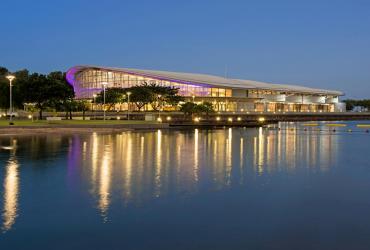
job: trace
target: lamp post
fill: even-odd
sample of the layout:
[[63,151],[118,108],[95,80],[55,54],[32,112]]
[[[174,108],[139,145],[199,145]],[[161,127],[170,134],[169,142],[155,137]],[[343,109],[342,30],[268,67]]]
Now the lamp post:
[[106,112],[105,108],[106,100],[106,85],[109,83],[105,82],[102,82],[103,88],[103,107],[104,121],[106,120]]
[[160,100],[161,96],[159,93],[158,98],[158,116],[159,120],[161,120],[160,116],[161,106]]
[[9,75],[5,77],[9,80],[10,86],[9,94],[10,96],[10,104],[9,102],[10,110],[9,108],[10,112],[9,124],[12,125],[13,125],[13,117],[12,119],[13,111],[12,94],[12,82],[15,78],[16,77],[12,75]]
[[96,100],[97,95],[95,94],[93,94],[93,104],[92,108],[94,115],[94,120],[96,120],[95,108]]
[[[124,101],[125,99],[126,101],[126,94],[123,94],[122,97],[122,103],[121,104],[123,103]],[[120,112],[122,109],[122,105],[121,105],[120,106]]]
[[127,120],[129,120],[129,116],[130,106],[130,98],[131,92],[127,92],[127,98],[128,96],[127,103],[128,106],[127,107]]

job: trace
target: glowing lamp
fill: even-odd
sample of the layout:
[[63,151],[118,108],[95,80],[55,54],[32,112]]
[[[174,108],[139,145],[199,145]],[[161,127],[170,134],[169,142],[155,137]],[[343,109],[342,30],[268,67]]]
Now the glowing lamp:
[[14,80],[15,78],[15,76],[11,75],[9,75],[5,77],[10,81],[10,82]]

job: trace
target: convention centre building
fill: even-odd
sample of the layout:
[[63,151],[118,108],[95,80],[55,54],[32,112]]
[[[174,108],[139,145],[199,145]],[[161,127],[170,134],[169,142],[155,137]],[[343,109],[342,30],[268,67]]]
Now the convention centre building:
[[77,99],[93,99],[93,96],[101,92],[105,82],[107,88],[118,87],[125,88],[146,83],[150,84],[153,83],[164,86],[171,86],[179,89],[179,94],[185,97],[185,101],[192,101],[197,103],[206,101],[212,103],[216,111],[243,112],[345,112],[345,105],[338,100],[344,93],[334,90],[319,89],[301,86],[269,83],[249,80],[227,78],[219,76],[205,74],[185,73],[150,70],[123,68],[119,68],[92,66],[76,66],[69,69],[67,73],[67,81],[73,86],[75,93]]

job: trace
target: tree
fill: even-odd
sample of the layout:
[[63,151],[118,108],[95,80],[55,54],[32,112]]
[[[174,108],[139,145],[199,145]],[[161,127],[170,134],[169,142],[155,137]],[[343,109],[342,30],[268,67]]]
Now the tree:
[[141,86],[148,88],[151,94],[151,101],[150,103],[153,110],[158,110],[164,104],[168,104],[172,106],[176,106],[179,102],[184,100],[183,96],[178,95],[178,88],[171,87],[167,86],[161,86],[154,83],[152,84],[143,83],[145,84]]
[[82,111],[83,116],[83,120],[85,120],[85,115],[86,111],[90,110],[89,109],[89,105],[88,101],[84,100],[80,100],[76,101],[76,111]]
[[58,71],[54,71],[56,72],[51,72],[47,77],[49,80],[53,82],[55,94],[54,98],[50,100],[49,105],[57,109],[58,110],[64,111],[67,113],[65,115],[66,119],[72,119],[72,111],[74,111],[76,107],[76,104],[74,100],[74,91],[72,86],[67,82],[65,77],[65,73]]
[[[13,98],[13,107],[17,108],[21,108],[23,106],[25,93],[22,91],[24,84],[28,81],[29,75],[29,74],[28,70],[21,70],[14,73],[13,74],[16,78],[14,79],[12,83],[13,87],[12,86]],[[8,109],[9,107],[9,80],[5,78],[7,77],[6,76],[11,73],[5,68],[0,66],[0,108]]]
[[40,74],[35,73],[29,76],[28,81],[22,87],[22,92],[25,93],[24,100],[25,102],[34,103],[36,107],[39,111],[39,119],[43,118],[42,114],[44,110],[48,107],[57,107],[63,106],[68,107],[72,102],[74,95],[73,89],[71,87],[64,79],[64,73],[60,72],[51,72],[48,76]]
[[348,99],[343,101],[346,103],[346,109],[349,110],[354,110],[352,109],[356,106],[362,106],[366,108],[370,109],[370,99],[356,100],[352,99]]
[[[106,98],[105,103],[109,105],[108,110],[110,110],[113,105],[124,101],[128,101],[127,93],[130,92],[130,102],[134,103],[139,111],[146,105],[150,104],[154,110],[158,110],[159,107],[164,104],[168,104],[174,106],[184,99],[183,97],[178,95],[178,89],[170,87],[162,86],[155,84],[151,84],[143,83],[145,84],[135,86],[128,88],[106,88]],[[101,91],[98,95],[96,99],[97,102],[103,103],[104,97],[104,91]]]
[[29,80],[29,72],[27,69],[23,69],[16,72],[14,74],[16,78],[15,78],[13,86],[13,103],[14,107],[18,108],[22,108],[25,102],[25,97],[28,93],[24,91],[24,87],[27,83]]
[[185,115],[189,115],[189,116],[197,112],[196,111],[197,104],[196,104],[192,102],[187,102],[183,104],[182,104],[180,108],[180,111],[184,113]]
[[180,111],[184,113],[185,115],[200,114],[206,114],[207,118],[210,113],[214,113],[215,111],[212,104],[213,103],[205,102],[201,104],[196,104],[192,102],[187,102],[181,106]]
[[[124,88],[107,88],[105,91],[105,103],[109,105],[107,110],[110,110],[113,106],[113,105],[117,103],[121,103],[124,99],[123,96],[125,95],[126,91]],[[104,91],[102,91],[97,95],[96,102],[104,103]]]
[[344,101],[346,105],[346,110],[353,110],[354,106],[356,106],[356,101],[354,100],[347,99],[349,100],[344,100]]
[[57,108],[57,109],[65,112],[65,119],[68,120],[68,119],[72,120],[72,112],[76,110],[77,104],[76,100],[72,99],[74,98],[70,98],[65,100],[63,100],[60,104],[62,105]]
[[203,102],[202,104],[198,104],[195,108],[195,112],[199,114],[206,114],[207,118],[208,117],[210,113],[214,113],[215,111],[213,107],[212,103],[208,102]]
[[4,67],[0,67],[0,107],[3,108],[8,108],[9,106],[8,95],[9,97],[9,83],[7,79],[6,80],[6,75],[8,75],[9,70]]
[[50,95],[52,94],[52,91],[50,91],[50,82],[46,77],[46,76],[35,73],[31,75],[30,74],[29,80],[23,87],[23,92],[26,93],[25,100],[26,102],[35,103],[35,107],[39,110],[39,119],[42,119],[42,113],[49,103],[50,99]]
[[146,105],[152,101],[152,95],[149,88],[148,88],[144,85],[140,85],[142,86],[135,86],[126,89],[126,93],[129,92],[131,92],[130,98],[130,102],[132,102],[135,104],[139,111]]

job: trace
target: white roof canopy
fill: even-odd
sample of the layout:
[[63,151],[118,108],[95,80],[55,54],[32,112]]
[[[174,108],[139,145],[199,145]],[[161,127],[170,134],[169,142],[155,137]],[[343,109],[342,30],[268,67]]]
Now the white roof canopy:
[[308,94],[331,95],[339,96],[344,94],[343,92],[331,90],[319,89],[312,88],[294,85],[278,84],[269,83],[257,81],[237,79],[228,78],[206,74],[184,73],[164,71],[123,68],[102,67],[96,66],[77,66],[70,69],[77,73],[82,71],[90,69],[107,71],[127,73],[143,76],[156,79],[178,82],[188,84],[200,84],[219,87],[238,89],[270,90],[284,92],[291,92]]

